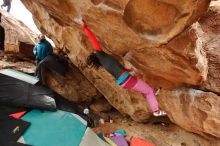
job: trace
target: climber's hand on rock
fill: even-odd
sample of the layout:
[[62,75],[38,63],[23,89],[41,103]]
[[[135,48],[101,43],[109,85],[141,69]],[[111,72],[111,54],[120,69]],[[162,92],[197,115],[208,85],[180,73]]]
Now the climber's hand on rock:
[[82,25],[84,24],[84,22],[82,18],[83,17],[75,17],[74,20],[75,23]]

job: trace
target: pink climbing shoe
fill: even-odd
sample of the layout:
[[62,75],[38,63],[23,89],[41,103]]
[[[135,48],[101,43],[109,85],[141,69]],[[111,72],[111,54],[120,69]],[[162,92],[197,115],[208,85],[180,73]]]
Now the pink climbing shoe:
[[153,115],[157,117],[162,116],[166,116],[167,115],[165,111],[160,110],[153,113]]

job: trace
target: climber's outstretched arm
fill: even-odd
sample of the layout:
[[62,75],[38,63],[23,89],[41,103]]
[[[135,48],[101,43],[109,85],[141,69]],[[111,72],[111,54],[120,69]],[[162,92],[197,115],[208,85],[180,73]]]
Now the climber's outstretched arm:
[[94,34],[90,31],[85,22],[83,22],[82,27],[85,33],[91,42],[95,50],[100,51],[102,50],[99,43]]
[[99,43],[94,34],[90,31],[85,22],[80,15],[79,17],[75,17],[74,20],[75,23],[82,25],[82,27],[85,33],[89,39],[93,46],[95,50],[100,51],[103,49],[101,48]]

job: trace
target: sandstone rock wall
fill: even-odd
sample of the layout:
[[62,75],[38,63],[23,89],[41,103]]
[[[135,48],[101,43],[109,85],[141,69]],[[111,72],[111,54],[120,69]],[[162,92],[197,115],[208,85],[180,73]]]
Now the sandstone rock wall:
[[206,10],[209,5],[210,0],[202,0],[198,1],[190,0],[184,0],[180,1],[176,0],[130,0],[126,6],[124,13],[124,18],[128,25],[144,38],[149,39],[156,42],[162,43],[166,43],[185,28],[189,26],[194,22],[198,20],[200,17]]
[[219,94],[220,92],[220,35],[219,37],[220,29],[220,25],[219,27],[220,21],[220,1],[215,1],[217,2],[213,2],[210,7],[208,12],[199,22],[201,25],[203,32],[204,30],[203,37],[206,43],[204,44],[204,48],[206,52],[208,60],[209,74],[208,72],[207,80],[204,85],[203,88],[205,90],[211,91]]
[[22,54],[27,57],[32,58],[34,58],[33,52],[33,48],[36,42],[37,34],[32,31],[24,24],[20,21],[16,19],[10,14],[0,8],[0,12],[2,15],[2,22],[1,24],[5,30],[5,51]]
[[180,89],[175,89],[171,91],[162,90],[161,94],[160,94],[159,98],[158,98],[161,104],[161,107],[167,111],[171,120],[182,127],[190,131],[195,132],[207,137],[207,138],[211,138],[210,135],[217,137],[220,137],[219,129],[220,125],[220,114],[219,110],[220,104],[219,96],[213,93],[209,92],[204,92],[200,90],[185,88],[178,88]]
[[202,46],[207,54],[208,64],[209,70],[208,68],[208,73],[206,82],[201,86],[196,89],[188,88],[180,88],[169,91],[165,90],[162,91],[158,98],[161,104],[161,107],[165,109],[168,113],[170,118],[176,123],[181,126],[190,131],[196,131],[202,135],[210,138],[210,134],[216,137],[220,136],[217,129],[220,127],[219,102],[220,96],[219,98],[220,93],[219,76],[220,70],[219,65],[220,61],[219,52],[220,48],[219,47],[219,15],[220,5],[212,3],[208,11],[204,17],[200,19],[199,23],[201,29],[199,34],[198,34],[201,39],[204,42]]
[[82,102],[86,101],[87,102],[91,102],[92,100],[93,99],[98,98],[98,99],[102,97],[100,93],[97,90],[81,73],[74,65],[69,64],[68,69],[68,70],[65,74],[65,76],[63,76],[57,73],[50,70],[45,70],[43,74],[43,79],[49,86],[49,87],[53,89],[58,93],[69,100],[75,102]]

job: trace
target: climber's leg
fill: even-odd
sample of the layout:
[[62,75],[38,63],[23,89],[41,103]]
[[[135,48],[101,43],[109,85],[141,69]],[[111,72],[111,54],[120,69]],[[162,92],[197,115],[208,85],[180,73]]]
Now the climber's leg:
[[10,12],[11,7],[11,3],[8,3],[7,8],[7,12]]
[[130,76],[121,86],[125,88],[137,91],[143,93],[145,96],[152,111],[154,112],[159,111],[158,103],[155,96],[153,89],[147,84],[142,80],[133,76]]

